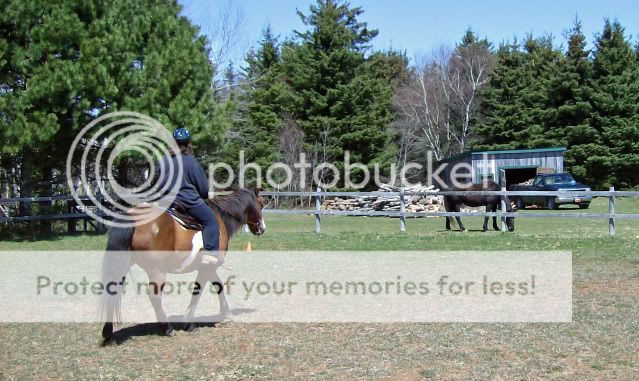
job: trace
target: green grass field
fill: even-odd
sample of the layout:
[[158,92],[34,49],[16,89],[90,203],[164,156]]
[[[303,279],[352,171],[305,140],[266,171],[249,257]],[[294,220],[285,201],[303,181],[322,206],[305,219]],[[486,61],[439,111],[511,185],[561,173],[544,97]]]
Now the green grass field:
[[[250,240],[253,250],[361,250],[568,250],[573,252],[573,322],[562,324],[412,324],[248,324],[232,323],[219,327],[201,328],[193,333],[179,332],[173,339],[146,334],[136,335],[118,347],[99,348],[99,324],[0,324],[0,379],[309,379],[562,379],[639,379],[639,220],[618,220],[616,237],[608,237],[607,220],[517,218],[514,233],[480,232],[481,218],[464,218],[468,233],[446,232],[443,218],[408,219],[406,232],[400,235],[398,219],[361,217],[323,217],[321,234],[315,234],[313,216],[267,216],[267,231],[263,238],[240,232],[232,241],[231,249],[242,250]],[[106,236],[85,235],[41,240],[18,239],[0,242],[0,250],[43,250],[104,249]],[[620,199],[617,204],[617,213],[639,213],[639,199]],[[597,198],[589,211],[570,210],[574,212],[607,213],[607,200]]]

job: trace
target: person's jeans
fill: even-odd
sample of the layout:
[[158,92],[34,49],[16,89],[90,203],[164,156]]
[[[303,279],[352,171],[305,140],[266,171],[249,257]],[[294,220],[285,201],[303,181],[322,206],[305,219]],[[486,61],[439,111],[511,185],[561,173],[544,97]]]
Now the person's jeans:
[[203,225],[203,242],[204,250],[217,252],[219,249],[219,226],[212,209],[208,205],[202,204],[197,206],[187,209],[187,213],[196,219],[199,223]]

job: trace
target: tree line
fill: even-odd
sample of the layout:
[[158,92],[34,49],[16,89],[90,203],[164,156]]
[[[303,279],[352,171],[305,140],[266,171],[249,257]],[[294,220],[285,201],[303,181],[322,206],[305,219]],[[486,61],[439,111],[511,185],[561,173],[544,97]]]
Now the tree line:
[[[468,29],[454,46],[443,46],[411,62],[404,52],[394,50],[376,51],[370,47],[379,32],[362,21],[363,10],[340,0],[319,0],[308,9],[297,12],[305,27],[286,36],[276,36],[267,26],[257,46],[247,52],[244,62],[225,66],[211,48],[211,43],[182,13],[176,1],[127,0],[39,1],[1,0],[0,5],[0,171],[2,196],[63,193],[65,159],[74,136],[95,117],[111,111],[128,110],[147,114],[172,129],[183,125],[195,135],[196,154],[203,164],[221,160],[237,168],[240,150],[245,150],[245,162],[254,162],[264,168],[276,161],[293,164],[302,152],[313,166],[328,160],[341,168],[345,152],[349,152],[351,161],[379,167],[390,182],[398,175],[391,167],[413,161],[425,164],[427,150],[438,160],[469,150],[566,146],[566,170],[595,187],[631,188],[638,185],[639,143],[639,46],[633,46],[620,23],[606,20],[590,51],[578,21],[565,34],[565,42],[556,47],[551,36],[527,36],[522,40],[503,42],[498,46]],[[297,180],[288,187],[296,190]]]

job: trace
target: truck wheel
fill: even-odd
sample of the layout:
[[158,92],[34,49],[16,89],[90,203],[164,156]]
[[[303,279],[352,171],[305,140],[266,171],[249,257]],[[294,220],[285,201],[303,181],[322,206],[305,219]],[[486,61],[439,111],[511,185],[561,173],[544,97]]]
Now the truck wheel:
[[547,208],[551,210],[556,210],[557,208],[556,202],[554,197],[549,197],[547,200]]
[[588,209],[590,204],[579,204],[579,208],[582,209]]
[[522,210],[525,209],[525,203],[523,199],[523,197],[517,197],[516,200],[515,205],[516,203],[516,207],[518,210]]

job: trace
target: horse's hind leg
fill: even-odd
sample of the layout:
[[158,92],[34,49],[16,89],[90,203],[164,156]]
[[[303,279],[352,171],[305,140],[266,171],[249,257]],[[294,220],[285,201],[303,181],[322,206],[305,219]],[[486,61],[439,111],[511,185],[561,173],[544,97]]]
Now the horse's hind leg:
[[[487,232],[488,228],[488,222],[490,218],[489,216],[485,216],[484,219],[483,228],[483,232]],[[492,204],[487,204],[485,208],[486,212],[494,212],[494,205]]]
[[149,297],[159,323],[160,333],[165,336],[174,336],[174,330],[162,306],[162,295],[166,280],[166,274],[156,269],[155,271],[148,273],[149,279]]
[[455,217],[460,229],[460,231],[464,231],[466,230],[464,225],[463,224],[461,220],[461,217],[459,216],[455,216]]
[[[444,205],[446,213],[452,211],[450,210],[451,200],[450,201],[446,195],[444,198]],[[450,216],[446,216],[445,219],[445,226],[446,230],[451,230],[451,218]]]
[[[497,222],[497,216],[493,216],[493,228],[495,231],[499,231],[501,230],[498,225]],[[493,209],[492,207],[493,212],[497,213],[497,208],[498,208],[497,204],[493,204]]]
[[[445,197],[444,204],[446,212],[459,212],[460,208],[459,204],[453,200]],[[446,230],[451,230],[451,222],[453,217],[449,216],[446,216]],[[461,231],[464,231],[465,229],[464,225],[463,225],[459,216],[454,216]]]
[[[462,232],[466,230],[465,227],[462,222],[461,217],[462,216],[455,216],[455,218],[459,227]],[[453,212],[460,212],[461,208],[462,207],[458,204],[456,204],[452,209]]]

